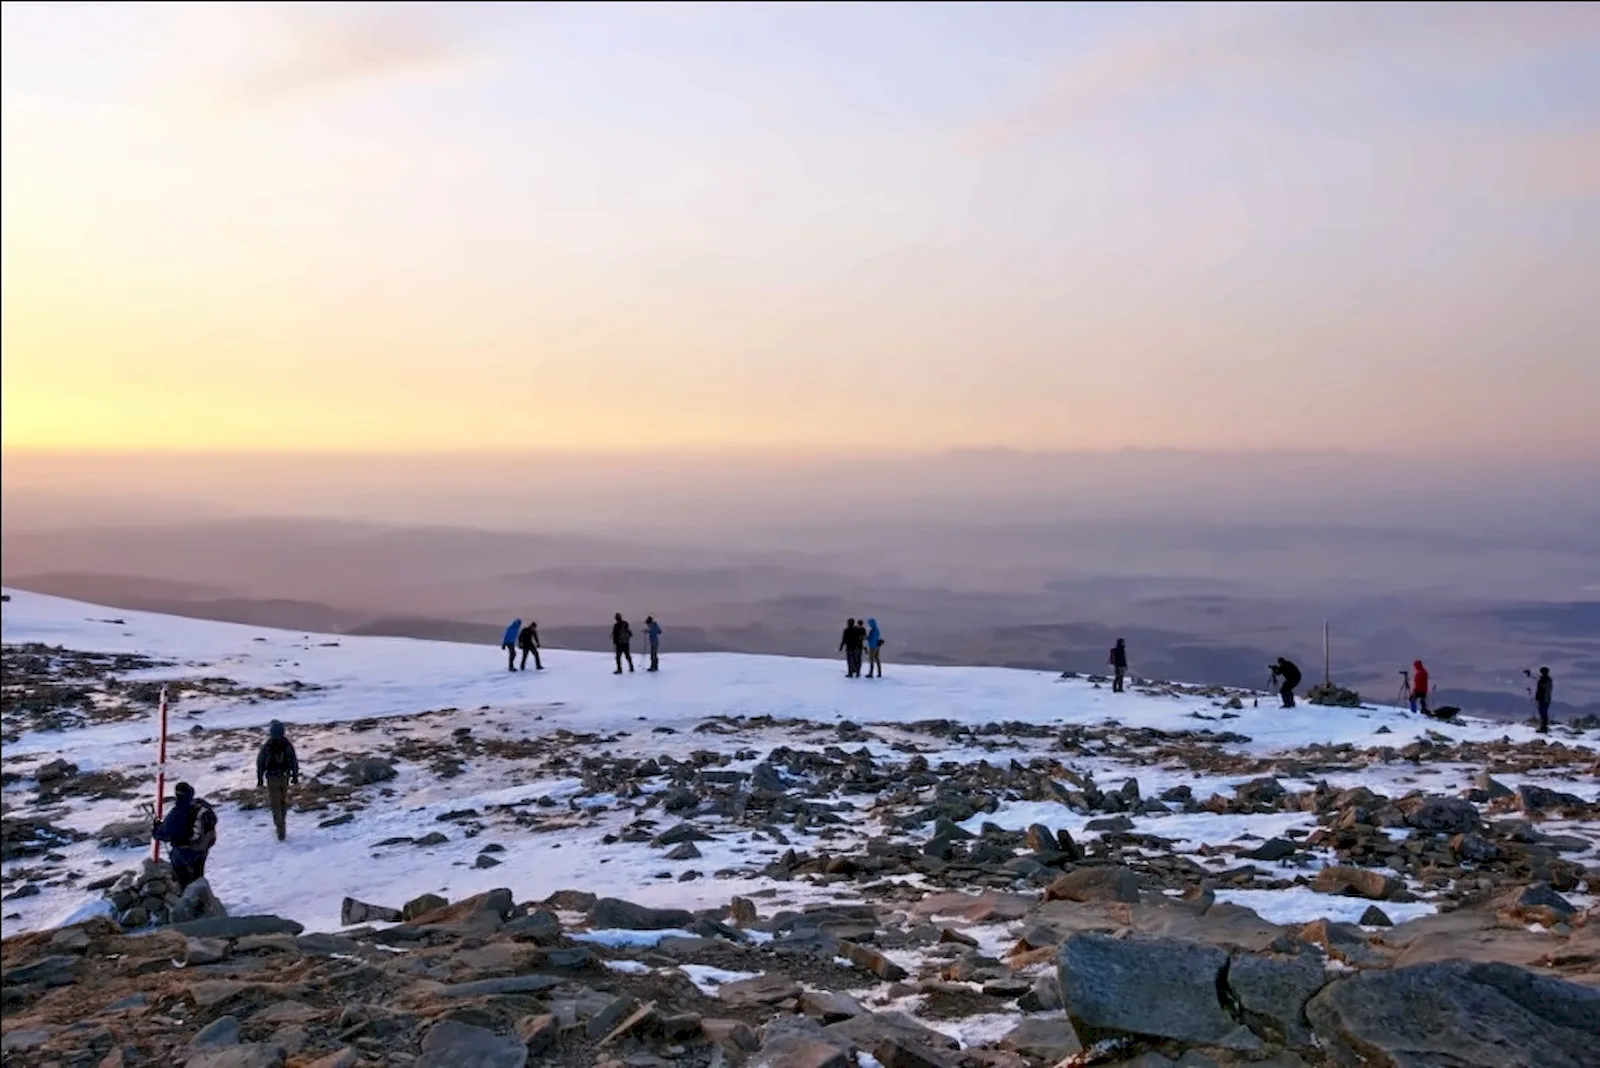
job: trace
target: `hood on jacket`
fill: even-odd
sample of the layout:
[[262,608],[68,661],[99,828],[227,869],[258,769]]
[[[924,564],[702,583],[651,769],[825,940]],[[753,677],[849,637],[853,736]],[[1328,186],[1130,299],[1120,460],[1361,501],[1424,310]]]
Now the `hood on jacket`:
[[1421,670],[1424,668],[1423,662],[1419,658],[1418,660],[1414,660],[1413,665],[1414,669]]
[[275,739],[280,739],[285,737],[285,726],[281,721],[273,720],[269,726],[269,737]]
[[879,628],[878,622],[874,619],[867,620],[870,631],[877,632]]

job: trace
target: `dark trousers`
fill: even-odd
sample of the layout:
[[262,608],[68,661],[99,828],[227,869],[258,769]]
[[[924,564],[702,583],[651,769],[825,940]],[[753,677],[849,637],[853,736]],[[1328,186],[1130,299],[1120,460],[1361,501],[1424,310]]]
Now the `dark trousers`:
[[650,665],[648,671],[659,671],[659,643],[652,639],[649,644]]
[[1425,715],[1429,714],[1428,703],[1428,696],[1426,692],[1414,692],[1410,699],[1410,707],[1412,712],[1420,712]]
[[631,655],[631,647],[624,645],[616,645],[615,649],[616,669],[615,673],[622,674],[622,666],[625,658],[627,664],[627,668],[630,673],[634,670],[634,666]]
[[1113,692],[1124,692],[1124,682],[1126,670],[1125,666],[1118,665],[1114,667]]
[[267,777],[266,783],[269,805],[277,838],[281,841],[286,838],[286,820],[288,805],[289,780],[285,777]]
[[1549,729],[1549,719],[1550,701],[1538,701],[1537,705],[1539,720],[1539,731],[1542,733],[1547,733]]
[[197,880],[203,878],[207,854],[203,853],[191,853],[187,851],[174,849],[170,857],[175,877],[181,891]]
[[1286,683],[1281,686],[1280,692],[1283,708],[1295,708],[1294,685]]
[[869,647],[867,654],[867,677],[882,677],[881,647]]
[[508,654],[508,670],[515,671],[517,667],[516,663],[517,651],[516,647],[511,645],[504,646]]
[[860,677],[862,663],[862,649],[858,647],[847,647],[846,651],[847,665],[847,677]]
[[533,657],[536,669],[542,670],[542,662],[541,662],[538,649],[533,647],[524,647],[521,651],[521,663],[520,670],[525,670],[528,659],[530,655]]

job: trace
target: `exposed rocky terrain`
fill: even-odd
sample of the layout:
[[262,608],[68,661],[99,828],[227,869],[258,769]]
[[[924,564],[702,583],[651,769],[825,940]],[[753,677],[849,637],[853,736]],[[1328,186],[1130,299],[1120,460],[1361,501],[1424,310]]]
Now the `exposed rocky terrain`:
[[[1591,1066],[1600,1047],[1600,760],[1591,734],[1569,726],[1543,738],[1360,708],[1277,711],[1251,693],[1143,681],[1121,707],[1134,721],[1069,711],[1102,693],[1102,679],[1042,681],[1069,714],[832,719],[738,711],[723,705],[690,717],[575,716],[558,702],[364,713],[354,680],[262,676],[241,659],[118,666],[122,655],[33,650],[5,697],[16,693],[92,708],[167,673],[180,761],[219,811],[222,826],[206,879],[180,894],[168,868],[147,857],[153,785],[124,719],[52,718],[54,705],[31,697],[23,744],[4,759],[4,1050],[10,1065]],[[356,713],[292,726],[305,778],[294,796],[289,843],[273,843],[252,777],[261,722],[315,701],[350,700]],[[1287,714],[1353,740],[1262,746]],[[270,654],[302,674],[313,638]]]

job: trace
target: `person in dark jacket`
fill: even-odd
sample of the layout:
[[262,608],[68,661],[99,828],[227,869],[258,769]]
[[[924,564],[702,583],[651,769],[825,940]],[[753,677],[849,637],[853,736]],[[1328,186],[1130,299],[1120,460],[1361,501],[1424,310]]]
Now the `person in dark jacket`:
[[297,785],[300,775],[296,752],[291,742],[287,739],[284,724],[274,719],[270,724],[268,740],[260,747],[256,763],[257,786],[266,788],[277,840],[285,840],[290,784]]
[[154,838],[171,846],[169,856],[180,890],[203,877],[207,855],[215,840],[215,817],[207,803],[196,798],[194,788],[186,782],[176,784],[174,804],[161,821],[154,823],[152,833]]
[[652,616],[647,615],[646,622],[646,630],[649,649],[650,663],[648,671],[654,672],[659,670],[659,644],[662,631],[659,625]]
[[867,631],[855,618],[850,617],[843,632],[839,648],[845,652],[847,661],[847,677],[860,677],[863,647]]
[[517,644],[523,621],[519,618],[512,621],[503,634],[502,647],[508,654],[508,670],[513,671],[517,670],[516,662]]
[[1113,692],[1119,693],[1124,692],[1124,681],[1128,665],[1125,639],[1119,638],[1110,652],[1109,662],[1113,668],[1114,675],[1113,682]]
[[1535,689],[1535,700],[1538,712],[1539,722],[1538,732],[1542,734],[1549,732],[1549,714],[1553,696],[1553,679],[1547,666],[1541,667]]
[[539,652],[540,648],[536,622],[531,622],[521,629],[518,635],[518,646],[521,651],[521,661],[520,670],[525,670],[528,657],[532,655],[537,670],[543,670]]
[[1284,708],[1295,708],[1294,691],[1301,681],[1302,675],[1298,666],[1286,658],[1280,657],[1275,664],[1269,666],[1269,670],[1274,681],[1280,684],[1279,692],[1282,699]]
[[625,658],[627,663],[627,670],[633,673],[634,667],[631,655],[631,628],[620,612],[615,613],[611,634],[615,654],[616,664],[615,674],[623,674],[622,666]]

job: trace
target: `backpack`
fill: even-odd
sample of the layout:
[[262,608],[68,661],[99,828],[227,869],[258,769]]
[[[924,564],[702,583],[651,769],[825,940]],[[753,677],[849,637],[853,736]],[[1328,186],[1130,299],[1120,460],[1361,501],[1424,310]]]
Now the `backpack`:
[[194,803],[195,813],[189,830],[188,839],[181,847],[189,850],[199,852],[208,852],[217,842],[217,818],[214,809],[205,801],[197,799]]
[[291,760],[292,744],[285,738],[272,738],[266,744],[267,753],[264,769],[265,775],[273,777],[284,777],[291,774],[293,765]]

